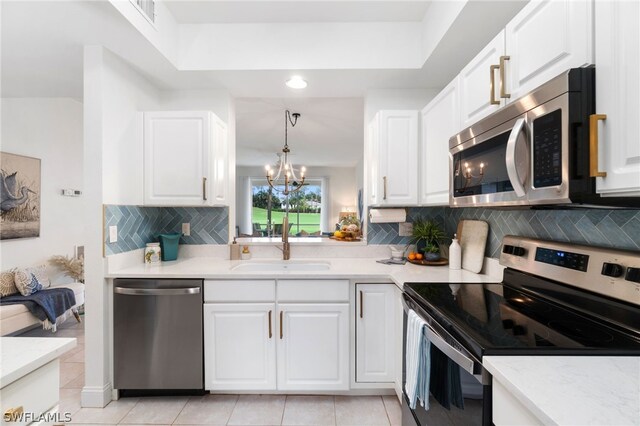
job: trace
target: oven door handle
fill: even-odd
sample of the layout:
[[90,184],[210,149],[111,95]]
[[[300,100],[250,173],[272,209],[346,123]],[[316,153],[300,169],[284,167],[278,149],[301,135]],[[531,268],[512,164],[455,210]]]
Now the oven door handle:
[[526,193],[523,184],[521,183],[516,164],[516,153],[517,141],[524,128],[525,122],[525,118],[518,118],[515,123],[511,131],[507,142],[506,151],[506,158],[505,156],[507,174],[517,197],[524,197]]
[[[474,375],[474,361],[458,350],[445,341],[436,330],[435,330],[425,321],[424,333],[431,343],[435,345],[439,349],[447,356],[463,369],[473,375]],[[406,303],[403,297],[401,298],[404,310],[408,312],[411,308]]]
[[427,324],[425,323],[424,332],[429,341],[463,369],[473,375],[474,373],[474,362],[472,360],[449,344],[432,328]]

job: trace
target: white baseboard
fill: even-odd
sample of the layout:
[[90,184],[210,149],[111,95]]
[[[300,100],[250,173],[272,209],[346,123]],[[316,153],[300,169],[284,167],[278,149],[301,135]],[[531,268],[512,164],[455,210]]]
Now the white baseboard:
[[106,383],[103,387],[93,386],[86,386],[82,389],[81,394],[81,406],[91,408],[102,408],[111,402],[112,398],[112,388],[110,383]]

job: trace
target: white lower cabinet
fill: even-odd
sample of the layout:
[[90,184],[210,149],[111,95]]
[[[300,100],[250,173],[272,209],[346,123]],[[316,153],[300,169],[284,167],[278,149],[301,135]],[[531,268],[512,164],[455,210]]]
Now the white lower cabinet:
[[499,426],[517,425],[526,426],[540,425],[544,424],[526,407],[520,401],[514,397],[512,392],[507,389],[504,385],[494,378],[492,385],[492,420],[494,425]]
[[274,330],[275,303],[206,303],[204,307],[205,389],[210,390],[276,390],[276,348]]
[[395,381],[395,300],[395,284],[356,284],[356,382],[392,383]]
[[[336,391],[349,390],[349,353],[350,344],[349,309],[349,280],[340,280],[205,280],[204,305],[205,390],[218,391],[258,391],[263,390]],[[276,300],[286,302],[276,304]]]
[[278,304],[279,315],[278,362],[277,361],[278,378],[277,382],[279,390],[322,390],[333,391],[349,389],[349,324],[348,317],[349,307],[348,303],[296,304]]

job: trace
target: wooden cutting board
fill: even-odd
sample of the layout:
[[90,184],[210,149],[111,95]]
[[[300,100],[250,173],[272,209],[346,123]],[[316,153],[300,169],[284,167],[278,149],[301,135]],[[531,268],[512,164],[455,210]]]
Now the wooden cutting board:
[[486,244],[488,236],[489,226],[487,222],[475,220],[461,220],[458,225],[457,232],[458,239],[462,250],[462,268],[475,273],[479,273],[482,269]]

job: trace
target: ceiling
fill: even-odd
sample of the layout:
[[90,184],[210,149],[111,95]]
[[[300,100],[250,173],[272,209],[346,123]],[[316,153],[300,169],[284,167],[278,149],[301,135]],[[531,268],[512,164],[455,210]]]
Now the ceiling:
[[276,163],[276,153],[281,152],[284,142],[284,115],[286,109],[301,114],[295,127],[289,126],[288,141],[291,152],[290,157],[295,165],[303,165],[310,169],[314,166],[353,167],[363,156],[363,133],[364,107],[362,98],[242,98],[236,100],[236,161],[239,166],[263,166]]
[[[1,0],[1,27],[2,97],[71,97],[81,100],[83,95],[83,45],[102,45],[121,57],[161,90],[204,89],[226,89],[235,98],[343,98],[364,97],[370,89],[443,88],[466,62],[490,40],[501,26],[522,7],[523,0],[500,2],[471,1],[466,16],[455,21],[457,28],[438,45],[422,68],[412,69],[292,69],[180,70],[160,52],[107,1],[17,1]],[[361,19],[382,19],[382,15],[395,19],[407,19],[410,14],[416,19],[430,9],[429,2],[381,1],[312,1],[298,0],[296,12],[283,13],[289,20],[304,19],[309,10],[316,10],[319,19],[330,19],[329,12],[317,12],[320,6],[334,14],[344,13],[340,19],[353,19],[361,13]],[[295,2],[261,1],[193,2],[171,2],[170,8],[183,10],[187,16],[198,7],[226,10],[228,20],[274,19],[277,11]],[[302,75],[309,83],[308,89],[298,91],[288,88],[283,84],[293,73]]]
[[178,23],[293,23],[316,22],[416,22],[422,20],[431,2],[422,0],[406,1],[309,1],[305,0],[287,1],[216,1],[192,1],[170,0],[164,2]]

